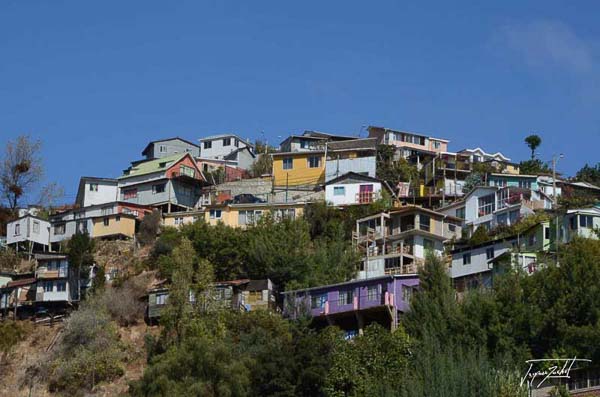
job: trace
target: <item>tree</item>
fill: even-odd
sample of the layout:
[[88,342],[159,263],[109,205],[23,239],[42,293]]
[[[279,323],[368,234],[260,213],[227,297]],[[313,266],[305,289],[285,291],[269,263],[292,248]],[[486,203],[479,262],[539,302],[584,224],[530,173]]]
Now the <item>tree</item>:
[[252,165],[250,171],[251,176],[255,178],[265,175],[270,175],[272,172],[272,157],[270,153],[259,153],[256,160]]
[[139,241],[142,245],[148,245],[154,242],[159,231],[162,218],[161,212],[158,210],[154,210],[151,214],[146,214],[140,224],[139,232],[137,233],[137,237]]
[[576,174],[576,180],[578,181],[587,182],[595,185],[600,186],[600,163],[598,163],[594,166],[591,166],[586,163]]
[[[90,269],[94,264],[94,256],[93,254],[95,246],[94,242],[87,233],[77,233],[68,240],[66,249],[70,266],[73,266],[76,270],[77,283],[79,283],[81,279],[87,280],[89,277]],[[78,294],[80,293],[79,286],[78,287]]]
[[532,160],[521,161],[519,164],[519,169],[521,174],[534,175],[543,174],[552,175],[552,169],[545,163],[538,159],[530,159]]
[[43,175],[43,170],[39,153],[41,148],[41,141],[32,141],[29,136],[24,135],[17,137],[16,142],[7,141],[4,158],[0,163],[0,190],[3,197],[8,203],[9,208],[14,211],[18,206],[20,198],[31,190],[41,179]]
[[54,182],[55,183],[50,183],[42,187],[40,191],[39,196],[37,201],[37,205],[41,206],[47,209],[49,209],[56,205],[64,196],[64,188],[58,184]]
[[466,194],[478,186],[484,185],[483,184],[483,176],[482,174],[477,172],[472,172],[465,180],[465,182],[463,186],[463,194]]
[[417,167],[408,163],[406,159],[402,158],[395,160],[396,147],[392,145],[379,145],[377,148],[377,177],[395,186],[400,182],[410,182],[415,186],[419,180],[419,173]]
[[534,134],[527,136],[524,141],[530,149],[531,151],[531,160],[535,160],[535,150],[541,145],[542,141],[541,137],[535,134]]

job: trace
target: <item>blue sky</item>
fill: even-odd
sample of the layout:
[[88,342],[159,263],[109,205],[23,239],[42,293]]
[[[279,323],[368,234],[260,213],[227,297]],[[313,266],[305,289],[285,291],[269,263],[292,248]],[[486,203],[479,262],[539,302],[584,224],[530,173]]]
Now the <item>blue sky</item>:
[[600,23],[600,1],[412,2],[288,1],[99,1],[0,1],[0,145],[24,132],[43,140],[47,179],[64,185],[68,201],[74,199],[80,175],[117,177],[130,161],[138,159],[148,140],[171,136],[194,140],[205,135],[230,131],[255,140],[263,130],[270,143],[280,142],[279,137],[309,129],[357,135],[364,124],[421,132],[450,140],[450,151],[479,146],[488,151],[501,151],[516,161],[529,156],[523,138],[534,131],[544,138],[539,157],[546,161],[559,151],[566,155],[558,170],[571,175],[585,163],[600,162]]

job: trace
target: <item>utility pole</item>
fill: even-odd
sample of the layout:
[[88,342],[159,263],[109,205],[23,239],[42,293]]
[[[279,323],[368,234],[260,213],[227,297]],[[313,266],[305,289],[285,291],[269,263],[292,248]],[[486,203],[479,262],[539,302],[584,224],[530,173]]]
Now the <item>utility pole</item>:
[[289,179],[289,173],[290,172],[286,173],[286,188],[285,201],[287,204],[288,200],[288,189],[289,183],[288,185]]
[[564,158],[564,156],[562,153],[558,155],[554,155],[552,160],[553,180],[553,208],[555,212],[556,234],[555,238],[556,242],[555,241],[556,247],[556,263],[558,263],[559,247],[560,230],[559,225],[559,221],[557,200],[556,187],[556,166],[559,159]]

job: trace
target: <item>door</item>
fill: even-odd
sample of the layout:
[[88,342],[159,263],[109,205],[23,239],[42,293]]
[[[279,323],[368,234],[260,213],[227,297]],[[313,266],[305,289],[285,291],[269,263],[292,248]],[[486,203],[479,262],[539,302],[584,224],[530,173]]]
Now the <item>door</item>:
[[373,185],[371,184],[366,184],[364,185],[360,185],[359,188],[359,203],[368,203],[372,202],[373,194]]

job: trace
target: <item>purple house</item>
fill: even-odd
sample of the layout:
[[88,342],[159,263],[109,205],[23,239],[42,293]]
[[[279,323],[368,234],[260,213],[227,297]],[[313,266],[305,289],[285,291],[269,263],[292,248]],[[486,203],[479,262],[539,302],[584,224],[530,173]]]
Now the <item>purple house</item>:
[[398,322],[399,315],[409,309],[410,300],[419,285],[419,279],[417,274],[397,274],[361,280],[357,280],[336,284],[284,292],[284,316],[292,319],[304,316],[312,317],[314,324],[318,326],[335,325],[346,331],[349,336],[361,333],[364,327],[373,322],[377,322],[387,328],[394,329]]

